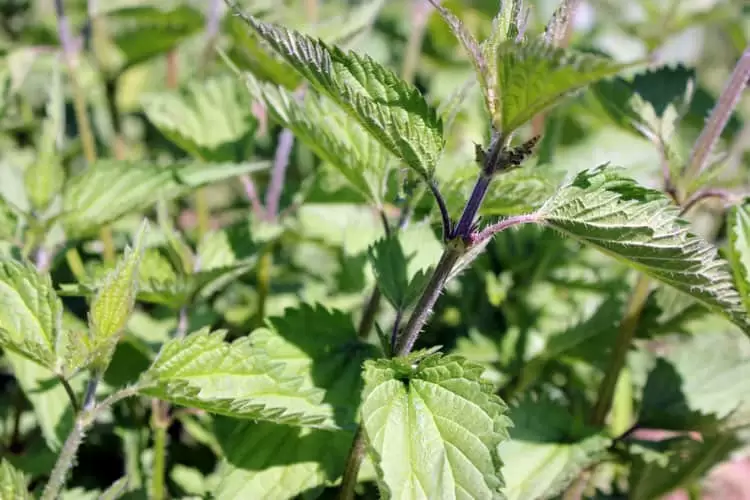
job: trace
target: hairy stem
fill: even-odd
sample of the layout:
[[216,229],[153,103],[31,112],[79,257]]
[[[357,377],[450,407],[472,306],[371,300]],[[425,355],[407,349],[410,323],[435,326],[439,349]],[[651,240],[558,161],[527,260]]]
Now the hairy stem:
[[721,198],[725,200],[729,200],[733,197],[732,193],[724,189],[718,188],[706,188],[697,191],[684,202],[679,216],[684,216],[692,208],[703,200],[710,198]]
[[487,227],[478,233],[472,236],[472,244],[480,244],[493,236],[497,233],[514,226],[529,223],[534,223],[539,221],[539,216],[535,213],[528,214],[509,217]]
[[366,441],[361,424],[356,431],[351,449],[347,461],[340,489],[339,500],[353,500],[355,493],[355,489],[360,468],[364,458]]
[[359,338],[366,338],[369,334],[375,322],[375,319],[381,302],[382,294],[379,287],[376,284],[366,304],[358,326],[357,332]]
[[167,431],[170,425],[169,408],[168,404],[157,399],[152,399],[152,408],[151,425],[153,437],[153,457],[150,486],[150,494],[152,499],[157,500],[164,500],[166,492],[165,486],[166,464]]
[[491,177],[482,172],[479,176],[468,201],[457,224],[450,235],[451,238],[464,237],[468,237],[471,232],[474,220],[489,187],[491,181]]
[[65,484],[68,473],[72,469],[74,460],[77,452],[83,440],[87,426],[83,418],[79,415],[75,422],[73,427],[65,442],[58,458],[42,493],[41,500],[56,500]]
[[750,74],[750,45],[748,45],[737,63],[708,120],[693,148],[690,159],[685,171],[685,179],[694,179],[710,166],[709,157],[714,147],[739,101],[741,96],[747,85]]
[[594,427],[603,425],[611,407],[618,379],[626,361],[627,354],[631,346],[642,311],[648,297],[651,283],[650,278],[641,274],[632,292],[624,315],[620,323],[611,359],[597,394],[597,399],[590,418],[590,422]]

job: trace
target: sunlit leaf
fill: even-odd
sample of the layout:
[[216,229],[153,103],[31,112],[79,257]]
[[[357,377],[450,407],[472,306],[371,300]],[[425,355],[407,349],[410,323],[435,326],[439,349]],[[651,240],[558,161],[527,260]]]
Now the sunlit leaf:
[[12,466],[4,457],[0,462],[0,498],[6,499],[23,500],[30,500],[34,497],[28,491],[28,480],[23,473]]
[[728,252],[729,259],[734,275],[734,283],[742,298],[746,310],[750,312],[750,206],[746,205],[738,206],[732,208],[729,215],[728,224],[729,239]]

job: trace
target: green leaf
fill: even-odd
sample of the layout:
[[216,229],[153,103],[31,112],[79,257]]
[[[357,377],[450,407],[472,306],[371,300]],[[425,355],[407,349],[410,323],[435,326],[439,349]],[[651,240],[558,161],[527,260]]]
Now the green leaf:
[[30,500],[34,498],[28,491],[28,480],[22,472],[16,469],[4,457],[0,462],[0,498],[6,499],[23,500]]
[[709,470],[730,456],[731,452],[740,444],[733,435],[720,434],[718,435],[704,436],[700,442],[685,438],[668,439],[666,443],[654,443],[661,445],[660,459],[649,458],[648,453],[635,453],[632,459],[632,465],[628,480],[628,499],[637,500],[649,500],[660,498],[678,488],[694,484],[701,480]]
[[90,342],[94,357],[92,362],[102,370],[108,365],[116,345],[120,339],[134,306],[138,287],[138,279],[140,261],[143,250],[143,238],[147,228],[145,220],[137,235],[134,248],[126,248],[124,255],[115,269],[106,276],[101,287],[92,302],[89,314]]
[[724,261],[718,258],[716,249],[707,242],[689,231],[688,223],[679,218],[678,209],[662,193],[639,186],[632,180],[621,176],[618,169],[609,169],[603,166],[579,173],[568,185],[561,188],[538,212],[542,221],[549,226],[583,243],[590,245],[647,275],[691,296],[713,311],[723,315],[745,330],[750,329],[748,318]]
[[737,338],[707,332],[679,344],[669,346],[668,352],[657,360],[656,365],[648,376],[644,390],[639,419],[641,427],[673,430],[713,430],[724,419],[728,417],[744,403],[750,400],[750,358],[742,354]]
[[148,208],[161,199],[168,200],[176,198],[202,186],[268,167],[268,162],[246,163],[233,164],[229,163],[208,164],[198,163],[177,164],[165,167],[150,164],[109,160],[103,160],[92,165],[83,172],[70,179],[65,186],[62,223],[69,238],[80,238],[94,234],[101,227],[115,221],[128,214]]
[[323,42],[282,27],[262,22],[253,17],[244,17],[246,21],[279,53],[319,91],[341,106],[386,148],[425,178],[431,177],[443,147],[442,123],[438,116],[415,87],[399,79],[397,75],[368,57],[330,47]]
[[185,151],[197,159],[214,162],[239,162],[249,157],[252,136],[255,128],[255,120],[251,111],[251,104],[245,91],[232,75],[223,75],[206,80],[190,82],[184,90],[149,94],[143,98],[143,107],[148,120],[168,138]]
[[377,285],[385,298],[399,311],[404,311],[413,305],[419,297],[431,274],[429,270],[421,269],[411,276],[407,267],[412,257],[407,258],[398,238],[392,236],[379,240],[369,248],[369,257],[375,271]]
[[222,446],[225,459],[220,463],[218,475],[220,479],[213,493],[216,498],[294,498],[301,494],[303,498],[316,498],[325,486],[332,485],[342,474],[353,436],[353,432],[300,428],[266,422],[247,422],[220,418],[215,424],[217,437]]
[[127,7],[107,12],[107,25],[109,30],[114,33],[113,40],[115,44],[123,53],[125,60],[123,69],[141,63],[161,54],[165,54],[191,35],[198,32],[204,28],[205,22],[202,13],[183,4],[167,9],[151,6],[141,6]]
[[128,485],[129,479],[126,475],[116,481],[112,484],[103,492],[98,496],[97,500],[116,500],[123,497],[127,491],[126,489]]
[[0,344],[3,348],[14,352],[52,371],[61,370],[59,355],[63,348],[61,332],[62,328],[62,303],[55,293],[49,274],[38,274],[36,270],[29,262],[21,262],[8,259],[0,259]]
[[42,124],[42,129],[37,149],[37,154],[34,162],[25,169],[24,176],[24,181],[28,197],[33,207],[38,210],[44,211],[48,206],[61,191],[65,180],[65,171],[61,163],[58,145],[64,126],[64,106],[63,91],[59,69],[55,68],[53,72],[53,79],[46,108],[46,117]]
[[502,464],[497,453],[498,444],[506,438],[509,422],[504,415],[506,407],[489,385],[479,379],[483,368],[456,356],[429,355],[420,360],[424,353],[418,353],[406,358],[365,362],[362,422],[369,444],[369,452],[378,470],[378,480],[383,498],[500,498],[503,481],[500,469]]
[[750,205],[734,206],[730,211],[728,217],[728,235],[729,239],[728,252],[728,258],[734,274],[734,283],[742,299],[746,310],[750,312]]
[[365,199],[378,205],[382,204],[388,170],[388,164],[391,154],[386,150],[361,127],[344,112],[319,96],[309,93],[300,101],[291,93],[281,88],[259,82],[249,73],[245,77],[251,93],[266,104],[274,119],[293,132],[296,138],[317,154],[320,158],[340,172],[346,179]]
[[336,310],[330,311],[320,306],[313,307],[303,304],[297,308],[286,310],[283,316],[270,318],[269,323],[271,328],[257,330],[250,335],[250,342],[253,347],[264,352],[270,361],[285,366],[281,374],[287,378],[297,378],[303,381],[302,391],[323,390],[325,394],[321,408],[333,419],[338,427],[353,429],[362,387],[361,369],[364,362],[375,355],[376,351],[373,346],[359,339],[351,319],[348,315]]
[[617,63],[611,60],[590,54],[579,53],[548,46],[542,39],[519,44],[507,42],[500,47],[496,56],[498,60],[498,81],[500,96],[500,116],[493,118],[506,136],[526,123],[539,113],[558,103],[567,96],[597,81],[620,72],[632,65]]
[[321,390],[301,390],[304,381],[297,377],[286,377],[284,365],[270,361],[262,351],[254,349],[247,336],[230,343],[224,341],[226,331],[211,332],[207,329],[202,329],[182,339],[174,339],[165,344],[151,367],[141,376],[142,394],[170,401],[176,404],[203,409],[210,412],[234,417],[304,426],[331,427],[325,421],[327,416],[325,410],[320,408]]
[[507,478],[505,492],[508,500],[534,500],[553,497],[564,489],[584,469],[600,460],[612,442],[609,438],[592,430],[582,430],[572,435],[570,430],[576,427],[573,418],[565,408],[546,399],[536,401],[525,400],[510,410],[509,416],[513,424],[510,433],[511,439],[499,445],[499,454],[505,464],[503,475]]

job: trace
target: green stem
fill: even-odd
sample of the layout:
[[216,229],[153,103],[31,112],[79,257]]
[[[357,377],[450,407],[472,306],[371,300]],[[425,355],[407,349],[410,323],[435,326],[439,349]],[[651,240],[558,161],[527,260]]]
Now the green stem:
[[66,260],[71,271],[79,283],[86,279],[87,275],[81,256],[76,248],[71,248],[65,253]]
[[166,462],[167,432],[170,424],[170,419],[168,413],[169,406],[158,399],[152,400],[152,413],[151,424],[153,435],[153,455],[152,470],[150,486],[150,492],[152,500],[164,500],[166,491],[165,486]]
[[270,286],[271,274],[273,263],[273,248],[269,246],[263,253],[260,258],[258,265],[257,277],[258,305],[256,319],[256,324],[261,327],[265,314],[267,299],[270,292]]
[[591,417],[591,424],[595,426],[603,425],[611,407],[618,379],[626,361],[627,354],[631,346],[634,335],[639,322],[641,313],[648,297],[651,283],[651,279],[644,275],[639,275],[638,280],[631,294],[626,311],[620,324],[611,359],[598,392],[597,399]]
[[359,472],[364,456],[366,443],[364,433],[361,426],[359,426],[355,435],[352,446],[347,461],[340,489],[339,500],[353,500]]
[[68,473],[72,468],[75,457],[78,449],[82,443],[87,425],[83,418],[83,415],[79,415],[75,422],[73,427],[64,444],[60,454],[50,475],[50,479],[45,486],[40,500],[56,500],[65,484]]
[[60,382],[63,386],[67,395],[71,402],[75,414],[77,414],[79,411],[78,401],[74,391],[73,390],[68,381],[63,375],[58,374],[58,378]]

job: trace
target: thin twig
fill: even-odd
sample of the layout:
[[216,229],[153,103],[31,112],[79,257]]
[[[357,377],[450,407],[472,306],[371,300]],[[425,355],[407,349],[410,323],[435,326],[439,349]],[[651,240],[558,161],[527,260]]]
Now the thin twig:
[[254,182],[249,174],[245,174],[240,177],[241,182],[242,182],[245,194],[249,201],[250,201],[253,213],[257,219],[262,220],[266,217],[265,209],[261,202]]
[[706,188],[697,191],[685,201],[679,215],[684,216],[692,208],[697,204],[706,199],[711,198],[722,198],[727,204],[731,204],[735,198],[740,198],[742,197],[727,190],[719,188]]
[[713,150],[747,85],[750,74],[750,45],[748,45],[736,65],[711,114],[708,119],[704,128],[696,142],[691,154],[690,160],[685,170],[685,179],[692,179],[698,176],[711,165],[709,157]]
[[523,224],[539,222],[539,215],[535,213],[528,214],[509,217],[487,227],[480,232],[473,235],[471,239],[474,246],[482,243],[493,236],[497,233],[514,226]]
[[278,217],[279,205],[285,179],[286,171],[288,167],[294,142],[294,136],[290,129],[284,129],[279,136],[278,145],[275,154],[270,183],[267,190],[265,199],[266,213],[269,218],[274,220]]
[[78,414],[80,409],[78,403],[77,397],[70,384],[66,378],[63,375],[59,374],[57,376],[65,391],[71,403],[73,410],[74,414]]

